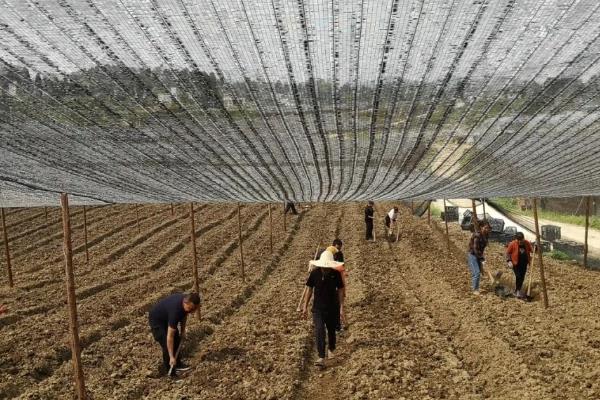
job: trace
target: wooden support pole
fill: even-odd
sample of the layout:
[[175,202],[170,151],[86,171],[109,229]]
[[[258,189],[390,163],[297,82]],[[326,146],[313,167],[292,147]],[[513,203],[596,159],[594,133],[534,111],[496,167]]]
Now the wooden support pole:
[[239,241],[240,253],[241,267],[242,279],[245,283],[245,269],[243,251],[243,241],[242,237],[241,218],[241,214],[240,205],[238,202],[238,233]]
[[44,207],[45,219],[46,222],[48,222],[48,212],[47,207]]
[[269,217],[270,237],[270,251],[273,256],[273,227],[272,214],[271,203],[269,203],[268,206]]
[[[190,234],[192,253],[192,257],[193,261],[192,266],[193,267],[194,291],[195,293],[199,293],[199,283],[198,266],[197,257],[196,240],[195,219],[194,210],[194,206],[192,202],[190,202],[190,225],[191,229]],[[198,307],[196,313],[197,318],[200,319],[201,317],[200,311],[200,307]]]
[[542,287],[544,307],[547,308],[549,307],[545,278],[543,260],[541,243],[540,238],[539,225],[537,207],[537,198],[534,198],[533,200],[535,228],[536,239],[538,256],[539,257],[540,275]]
[[586,206],[586,210],[585,229],[584,250],[583,266],[587,269],[588,267],[588,238],[589,224],[589,220],[591,201],[591,196],[587,196]]
[[79,332],[76,303],[72,254],[71,231],[69,212],[68,195],[64,193],[61,196],[62,217],[63,227],[63,247],[65,259],[66,289],[68,308],[70,317],[69,321],[71,337],[71,350],[74,369],[74,377],[77,394],[79,400],[86,399],[84,378],[81,361],[81,349],[79,339]]
[[286,233],[287,229],[286,225],[287,219],[286,221],[287,213],[285,211],[285,206],[286,206],[284,202],[283,222],[284,233],[285,231]]
[[140,228],[139,213],[139,207],[137,203],[135,206],[136,217],[137,225],[138,234],[140,232]]
[[446,199],[443,199],[444,212],[444,216],[445,228],[447,245],[448,247],[450,246],[449,231],[448,225],[447,216]]
[[431,200],[428,204],[427,211],[427,215],[428,225],[431,225]]
[[85,251],[86,263],[89,263],[88,241],[87,219],[86,207],[84,204],[83,208],[84,228],[84,243]]
[[473,212],[472,221],[473,226],[474,224],[475,231],[479,232],[479,224],[477,215],[476,210],[476,206],[475,201],[476,200],[472,199],[472,214]]
[[7,233],[5,208],[0,208],[2,222],[3,237],[7,269],[7,274],[10,288],[14,286],[12,271],[10,252],[8,235]]
[[174,206],[172,202],[170,205],[171,215],[174,216]]

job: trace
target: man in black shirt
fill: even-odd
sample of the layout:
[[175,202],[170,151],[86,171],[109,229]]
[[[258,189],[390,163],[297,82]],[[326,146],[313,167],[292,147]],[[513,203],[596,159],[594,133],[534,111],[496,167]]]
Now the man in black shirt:
[[149,323],[154,339],[161,345],[163,356],[163,363],[161,367],[161,371],[165,372],[169,371],[171,367],[176,371],[184,371],[190,368],[183,364],[179,358],[179,346],[185,334],[187,315],[196,311],[200,303],[200,297],[198,293],[182,294],[184,293],[176,293],[165,298],[158,302],[149,312]]
[[[334,353],[336,346],[336,333],[335,329],[338,316],[343,317],[343,291],[344,285],[340,273],[335,269],[340,267],[344,264],[334,261],[333,252],[327,250],[323,252],[318,260],[309,262],[312,266],[316,267],[310,274],[306,284],[307,288],[307,292],[302,312],[303,317],[306,318],[309,303],[314,291],[314,299],[312,311],[316,342],[319,357],[316,362],[317,366],[323,367],[325,355],[325,330],[327,330],[328,342],[328,357],[333,358]],[[338,312],[338,303],[340,308]]]
[[373,201],[369,201],[367,206],[364,211],[365,215],[366,233],[366,240],[374,240],[373,233],[374,210],[373,206],[374,202]]

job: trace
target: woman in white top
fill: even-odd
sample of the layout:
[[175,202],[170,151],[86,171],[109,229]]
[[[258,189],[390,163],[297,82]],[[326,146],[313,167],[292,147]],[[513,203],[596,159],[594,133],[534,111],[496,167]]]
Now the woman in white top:
[[395,207],[389,211],[385,218],[385,224],[388,230],[388,235],[391,235],[393,231],[393,227],[396,221],[398,213],[398,207]]

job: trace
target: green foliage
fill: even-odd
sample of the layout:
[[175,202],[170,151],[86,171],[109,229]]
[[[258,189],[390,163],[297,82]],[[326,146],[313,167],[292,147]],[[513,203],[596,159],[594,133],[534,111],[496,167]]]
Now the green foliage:
[[567,254],[561,251],[557,250],[553,250],[550,254],[550,257],[557,260],[564,261],[571,260],[571,257]]

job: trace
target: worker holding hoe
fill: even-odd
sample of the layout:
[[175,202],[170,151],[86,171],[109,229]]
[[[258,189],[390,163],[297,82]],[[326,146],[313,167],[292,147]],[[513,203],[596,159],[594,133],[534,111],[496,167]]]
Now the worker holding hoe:
[[506,252],[506,258],[508,267],[512,269],[515,275],[515,290],[514,294],[517,298],[522,299],[527,298],[521,290],[527,271],[527,268],[531,261],[531,254],[533,250],[531,243],[524,238],[524,234],[518,231],[515,235],[515,239],[508,246]]
[[188,314],[194,313],[200,305],[200,297],[198,293],[191,293],[187,294],[177,293],[169,296],[161,300],[150,310],[149,317],[149,324],[154,338],[160,345],[162,349],[163,362],[161,366],[161,375],[167,374],[174,377],[175,372],[183,372],[191,369],[181,362],[181,356],[180,352],[182,343],[185,336],[186,322]]
[[318,260],[312,260],[308,263],[315,268],[310,274],[306,283],[306,293],[302,310],[302,317],[307,318],[307,312],[311,297],[314,292],[314,298],[312,310],[315,337],[318,353],[318,358],[315,364],[319,367],[325,367],[325,335],[327,332],[327,340],[328,350],[327,355],[329,359],[333,359],[336,346],[336,322],[338,315],[344,321],[344,295],[343,291],[344,285],[341,274],[337,269],[344,264],[334,260],[334,254],[329,250],[325,250],[321,254]]
[[398,207],[393,207],[388,213],[385,217],[385,225],[388,231],[388,235],[392,235],[393,234],[393,230],[395,226],[398,214]]
[[373,201],[369,201],[364,211],[365,216],[366,232],[366,239],[367,241],[374,240],[373,232],[374,210],[374,203]]

